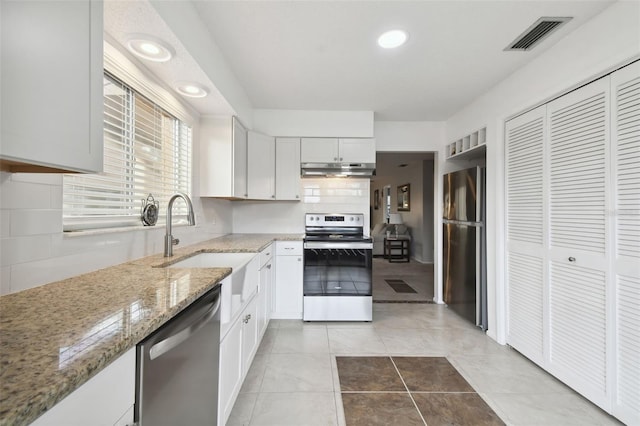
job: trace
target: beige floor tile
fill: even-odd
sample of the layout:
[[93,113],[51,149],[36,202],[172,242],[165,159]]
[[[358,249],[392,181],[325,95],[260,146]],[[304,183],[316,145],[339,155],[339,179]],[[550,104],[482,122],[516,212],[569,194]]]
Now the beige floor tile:
[[490,399],[499,407],[499,411],[505,415],[507,423],[519,426],[557,425],[570,426],[589,426],[622,425],[617,420],[580,396],[574,393],[566,393],[564,394],[491,394]]
[[228,426],[249,426],[251,418],[258,395],[257,393],[242,393],[239,394],[232,411],[226,424]]
[[351,329],[347,328],[340,328],[338,329],[328,329],[329,344],[331,353],[336,354],[357,354],[361,355],[382,354],[386,353],[386,348],[381,340],[373,329],[355,328]]
[[329,353],[329,345],[326,327],[306,327],[302,328],[285,328],[279,329],[272,346],[272,353]]
[[333,382],[331,360],[329,354],[270,354],[267,363],[260,391],[265,392],[328,392],[333,390]]
[[295,393],[260,393],[257,399],[250,424],[254,426],[289,426],[337,425],[336,401],[333,392],[297,392]]

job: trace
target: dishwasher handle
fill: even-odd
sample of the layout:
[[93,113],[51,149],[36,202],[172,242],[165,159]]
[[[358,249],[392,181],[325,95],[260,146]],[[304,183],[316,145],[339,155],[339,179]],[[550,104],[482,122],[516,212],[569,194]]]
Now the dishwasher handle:
[[214,317],[220,308],[221,300],[219,294],[214,303],[211,303],[211,307],[195,322],[191,325],[163,340],[155,344],[150,348],[149,353],[150,360],[156,359],[173,349],[188,339]]

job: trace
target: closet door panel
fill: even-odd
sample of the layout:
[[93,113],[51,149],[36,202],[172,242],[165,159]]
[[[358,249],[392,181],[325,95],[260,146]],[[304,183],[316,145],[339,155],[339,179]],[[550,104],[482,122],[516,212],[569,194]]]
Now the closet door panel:
[[549,352],[548,365],[551,372],[605,410],[611,410],[609,383],[607,379],[607,328],[610,322],[607,306],[609,299],[607,295],[609,260],[610,215],[608,211],[610,192],[609,144],[610,140],[610,101],[609,78],[603,78],[553,101],[547,105],[549,183],[548,187],[549,247]]
[[545,184],[544,143],[544,132],[546,120],[546,106],[541,106],[507,122],[505,131],[507,163],[506,171],[507,209],[507,257],[508,307],[507,340],[510,345],[538,364],[544,365],[544,305],[545,247],[544,188]]
[[586,267],[564,262],[552,261],[550,265],[550,347],[549,351],[550,371],[562,380],[599,405],[606,406],[608,402],[606,393],[607,381],[606,323],[607,318],[606,299],[606,271]]
[[614,249],[613,269],[615,278],[615,324],[614,328],[615,366],[615,381],[613,410],[615,415],[628,424],[640,424],[640,333],[640,166],[640,84],[640,63],[636,62],[613,74],[611,79],[612,97],[612,156],[615,206],[613,239]]

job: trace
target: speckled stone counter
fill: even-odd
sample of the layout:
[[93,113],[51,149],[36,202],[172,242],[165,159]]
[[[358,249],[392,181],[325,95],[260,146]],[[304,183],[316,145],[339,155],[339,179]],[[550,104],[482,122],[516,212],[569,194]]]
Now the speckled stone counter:
[[31,422],[209,290],[231,273],[231,268],[205,268],[177,269],[164,267],[200,252],[259,252],[274,240],[302,240],[302,234],[232,234],[189,246],[174,249],[174,256],[168,260],[160,254],[147,257],[17,293],[0,297],[0,425],[25,425]]

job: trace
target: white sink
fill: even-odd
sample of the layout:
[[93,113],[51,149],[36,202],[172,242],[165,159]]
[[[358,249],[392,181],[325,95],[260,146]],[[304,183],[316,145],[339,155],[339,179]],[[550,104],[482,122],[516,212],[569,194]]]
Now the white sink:
[[232,268],[231,276],[224,279],[221,291],[221,338],[225,334],[234,318],[241,311],[248,301],[257,291],[260,279],[260,256],[256,253],[200,253],[168,266],[170,268],[205,268],[228,267]]
[[256,256],[256,253],[200,253],[168,266],[170,268],[203,268],[226,267],[231,267],[234,271],[241,268],[249,262],[252,258]]

